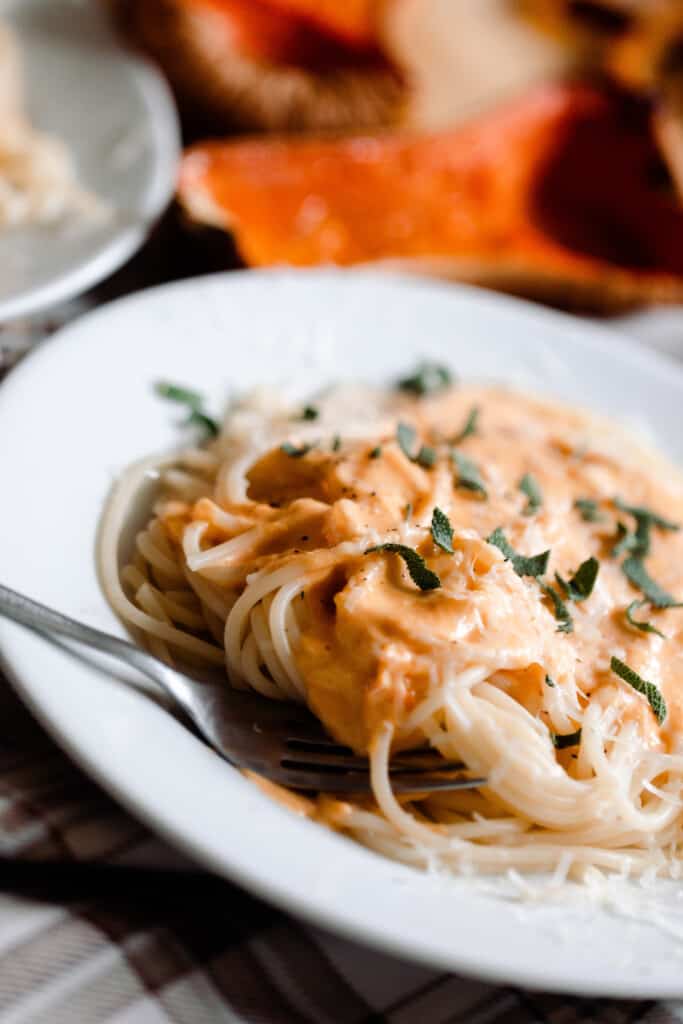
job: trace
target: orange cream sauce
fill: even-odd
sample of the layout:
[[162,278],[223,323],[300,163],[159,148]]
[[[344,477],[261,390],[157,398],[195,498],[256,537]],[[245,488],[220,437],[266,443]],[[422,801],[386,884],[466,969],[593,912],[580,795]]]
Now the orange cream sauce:
[[[674,469],[623,431],[579,411],[503,390],[462,388],[427,399],[397,398],[393,416],[368,440],[342,438],[337,451],[326,437],[298,459],[276,447],[256,459],[248,473],[248,501],[226,507],[250,526],[249,542],[234,559],[240,580],[259,570],[297,563],[307,581],[293,605],[301,633],[293,654],[306,686],[308,703],[333,735],[358,750],[366,750],[379,723],[388,719],[400,724],[442,681],[477,665],[487,665],[496,684],[544,721],[548,674],[561,689],[578,693],[580,703],[595,692],[638,725],[645,744],[676,750],[683,739],[683,609],[639,608],[636,617],[652,621],[667,638],[635,631],[626,624],[625,609],[642,595],[630,584],[612,553],[618,519],[633,529],[633,519],[615,507],[614,498],[647,507],[667,519],[683,524],[683,482]],[[567,579],[590,555],[599,559],[600,571],[590,598],[570,605],[575,631],[563,634],[536,578],[520,577],[487,538],[499,526],[519,554],[551,553],[545,580],[553,584],[555,571]],[[666,590],[683,601],[683,531],[653,530],[647,572]],[[213,501],[204,498],[191,507],[172,504],[161,519],[177,544],[184,524],[197,519],[210,524],[203,543],[208,547],[229,539]],[[613,654],[662,690],[669,715],[661,729],[645,699],[609,671]],[[398,555],[366,550],[383,542],[403,543],[417,550],[442,583],[428,593],[418,589]],[[487,497],[462,487],[450,453],[472,408],[479,409],[477,432],[454,446],[478,468]],[[432,445],[438,454],[433,468],[423,468],[406,456],[397,442],[395,428],[399,419],[415,428],[419,444]],[[446,513],[454,530],[454,555],[443,551],[432,539],[430,524],[435,505]],[[533,474],[544,499],[536,514],[525,514],[527,499],[518,486],[524,474]],[[574,504],[580,498],[598,502],[599,521],[585,521]]]

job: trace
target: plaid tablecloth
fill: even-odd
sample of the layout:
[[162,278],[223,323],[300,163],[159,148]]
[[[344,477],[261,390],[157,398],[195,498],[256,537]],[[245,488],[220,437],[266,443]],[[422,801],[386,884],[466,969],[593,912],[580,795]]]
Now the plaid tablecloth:
[[[310,928],[187,862],[124,812],[61,753],[21,705],[0,674],[0,1023],[5,1024],[284,1024],[507,1024],[596,1022],[602,1024],[683,1022],[683,1004],[580,999],[500,988],[404,963]],[[0,329],[0,370],[60,325],[100,301],[151,280],[178,275],[183,269],[163,262],[164,232],[134,265],[96,293],[33,320]],[[630,325],[661,347],[683,351],[683,311],[637,318]]]

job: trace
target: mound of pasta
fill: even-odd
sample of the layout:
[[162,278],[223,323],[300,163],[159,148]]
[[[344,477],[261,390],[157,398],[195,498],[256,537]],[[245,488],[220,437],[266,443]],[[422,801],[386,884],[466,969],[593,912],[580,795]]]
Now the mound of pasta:
[[[348,801],[320,794],[307,804],[313,816],[392,857],[417,865],[437,863],[456,871],[552,870],[565,872],[677,873],[683,822],[683,530],[683,481],[676,470],[622,428],[580,410],[500,388],[457,386],[446,368],[428,363],[387,390],[338,387],[301,408],[270,394],[257,394],[231,408],[221,428],[204,412],[199,395],[165,384],[163,395],[189,405],[193,422],[214,435],[201,446],[137,464],[120,480],[105,516],[102,551],[104,587],[115,609],[157,655],[171,662],[224,665],[230,682],[278,700],[305,701],[335,739],[370,757],[374,797]],[[395,797],[387,770],[393,750],[429,746],[488,780],[480,790]],[[154,514],[136,538],[133,559],[121,570],[118,552],[134,496],[151,472],[160,478]]]

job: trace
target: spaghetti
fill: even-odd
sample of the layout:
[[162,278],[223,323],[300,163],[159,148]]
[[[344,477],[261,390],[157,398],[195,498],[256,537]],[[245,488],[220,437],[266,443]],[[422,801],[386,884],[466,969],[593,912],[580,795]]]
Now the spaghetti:
[[[673,468],[621,428],[581,411],[501,389],[450,386],[446,371],[431,366],[389,391],[335,390],[302,411],[271,396],[255,396],[230,411],[217,437],[202,447],[143,461],[122,476],[106,511],[100,552],[104,587],[114,609],[156,655],[168,661],[225,665],[231,685],[251,688],[271,699],[305,701],[337,740],[370,757],[373,798],[347,802],[322,794],[310,806],[312,815],[383,854],[420,867],[437,863],[457,872],[545,871],[677,874],[683,823],[683,617],[674,595],[683,595],[683,483]],[[482,790],[397,798],[390,784],[391,751],[427,745],[489,780]],[[159,493],[152,516],[137,536],[133,558],[120,569],[120,549],[135,497],[150,474],[158,476]]]

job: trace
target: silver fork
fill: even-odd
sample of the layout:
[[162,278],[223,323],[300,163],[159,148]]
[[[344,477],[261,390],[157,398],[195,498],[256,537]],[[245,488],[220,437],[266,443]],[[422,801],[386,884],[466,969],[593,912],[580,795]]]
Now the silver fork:
[[[299,705],[270,700],[255,694],[231,688],[228,684],[199,681],[167,665],[140,648],[122,639],[88,626],[0,585],[0,614],[41,633],[63,636],[127,663],[157,683],[205,741],[234,766],[252,771],[282,785],[296,789],[342,793],[367,792],[370,788],[368,760],[331,740],[311,713]],[[396,792],[415,792],[475,788],[484,784],[486,780],[465,775],[463,762],[448,762],[435,752],[416,751],[402,753],[393,758],[390,765],[392,785]]]

